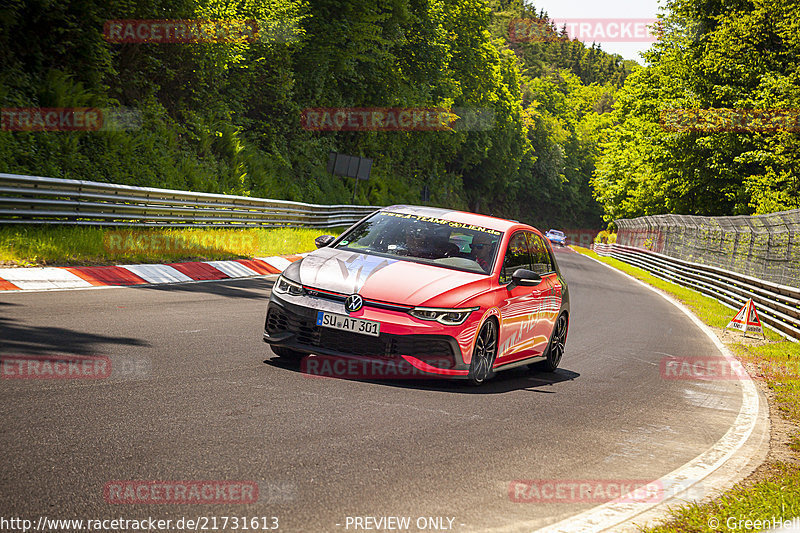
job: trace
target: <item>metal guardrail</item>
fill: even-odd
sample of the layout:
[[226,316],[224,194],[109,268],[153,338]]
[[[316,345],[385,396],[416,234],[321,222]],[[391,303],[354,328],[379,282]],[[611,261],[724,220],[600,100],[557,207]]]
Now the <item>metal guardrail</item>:
[[618,244],[594,244],[593,248],[599,255],[612,257],[646,270],[658,278],[692,288],[717,300],[727,306],[737,310],[751,297],[757,305],[761,320],[786,337],[796,341],[800,340],[800,288],[777,284],[720,268],[682,260],[647,250]]
[[19,175],[0,173],[0,223],[95,225],[110,226],[186,227],[225,227],[229,228],[272,227],[325,227],[348,226],[380,208],[373,206],[341,205],[320,205],[297,202],[176,190],[138,187],[88,181]]

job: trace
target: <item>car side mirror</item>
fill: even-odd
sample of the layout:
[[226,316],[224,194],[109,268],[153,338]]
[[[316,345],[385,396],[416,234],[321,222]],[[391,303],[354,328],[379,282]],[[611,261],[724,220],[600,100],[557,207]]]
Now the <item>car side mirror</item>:
[[330,235],[324,235],[317,237],[314,242],[317,248],[327,247],[329,245],[335,240],[335,237]]
[[542,282],[542,279],[540,275],[530,270],[519,268],[512,275],[512,281],[508,288],[511,289],[517,286],[535,286]]

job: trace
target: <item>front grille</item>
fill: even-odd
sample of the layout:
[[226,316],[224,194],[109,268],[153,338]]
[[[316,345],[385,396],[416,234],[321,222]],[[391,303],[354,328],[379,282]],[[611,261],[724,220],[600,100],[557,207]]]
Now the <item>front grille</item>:
[[362,356],[383,357],[392,355],[387,349],[388,344],[384,335],[376,337],[328,328],[320,328],[319,342],[318,346],[339,352]]
[[451,368],[454,364],[454,355],[451,343],[447,337],[439,335],[395,335],[382,333],[377,337],[370,336],[318,326],[315,321],[271,304],[267,313],[266,326],[268,334],[275,335],[289,332],[295,335],[297,343],[309,346],[322,348],[352,355],[374,357],[396,357],[402,355],[411,355],[422,359],[439,368]]
[[270,306],[267,317],[266,324],[267,331],[270,335],[287,332],[295,334],[297,341],[302,344],[317,346],[319,345],[319,336],[320,330],[313,321],[292,313],[285,312],[278,307]]
[[327,292],[312,288],[307,288],[309,295],[313,297],[339,302],[343,302],[347,299],[347,295],[345,295]]
[[[363,299],[364,306],[397,311],[406,311],[414,308],[411,306],[396,304],[370,299]],[[337,302],[344,303],[348,295],[328,292],[313,288],[307,287],[308,294],[313,297]]]
[[395,354],[405,354],[419,356],[431,357],[452,358],[453,354],[451,345],[447,340],[431,338],[434,336],[415,336],[395,336],[392,342],[393,345],[391,351]]

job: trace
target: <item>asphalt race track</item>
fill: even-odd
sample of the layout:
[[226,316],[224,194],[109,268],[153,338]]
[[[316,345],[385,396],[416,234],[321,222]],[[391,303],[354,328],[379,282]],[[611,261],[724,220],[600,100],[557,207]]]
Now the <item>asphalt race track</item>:
[[[557,255],[570,288],[572,314],[565,356],[556,374],[533,374],[524,367],[504,373],[480,389],[456,381],[374,382],[311,377],[276,360],[261,339],[267,299],[272,282],[263,278],[152,287],[0,294],[0,353],[3,357],[61,355],[106,356],[113,370],[107,379],[0,379],[3,463],[0,473],[0,516],[9,517],[168,519],[204,516],[279,517],[279,532],[357,531],[347,517],[411,516],[412,532],[419,517],[439,517],[455,531],[475,531],[533,521],[544,526],[596,505],[590,501],[512,502],[508,489],[514,480],[648,480],[662,477],[713,445],[729,428],[741,405],[741,384],[734,380],[699,381],[663,379],[658,365],[663,358],[716,355],[718,351],[685,315],[658,295],[603,266],[569,251]],[[247,504],[111,504],[104,499],[104,486],[113,480],[245,480],[259,483],[259,501]]]

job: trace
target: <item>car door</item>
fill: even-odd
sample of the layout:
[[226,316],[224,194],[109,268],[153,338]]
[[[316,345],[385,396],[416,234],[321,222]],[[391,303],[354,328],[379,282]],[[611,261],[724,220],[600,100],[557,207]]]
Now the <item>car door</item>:
[[537,321],[534,327],[535,343],[534,350],[540,355],[546,348],[561,306],[561,283],[556,272],[551,250],[544,238],[534,233],[528,233],[528,244],[532,262],[532,270],[541,276],[543,281],[537,288],[535,296],[538,300],[537,304],[538,312]]
[[527,231],[518,231],[510,237],[504,258],[499,280],[502,289],[506,291],[499,307],[501,324],[498,342],[498,355],[496,361],[498,365],[506,364],[536,355],[534,333],[539,311],[538,307],[541,296],[541,287],[511,286],[513,272],[520,268],[532,270],[532,260],[529,252]]

